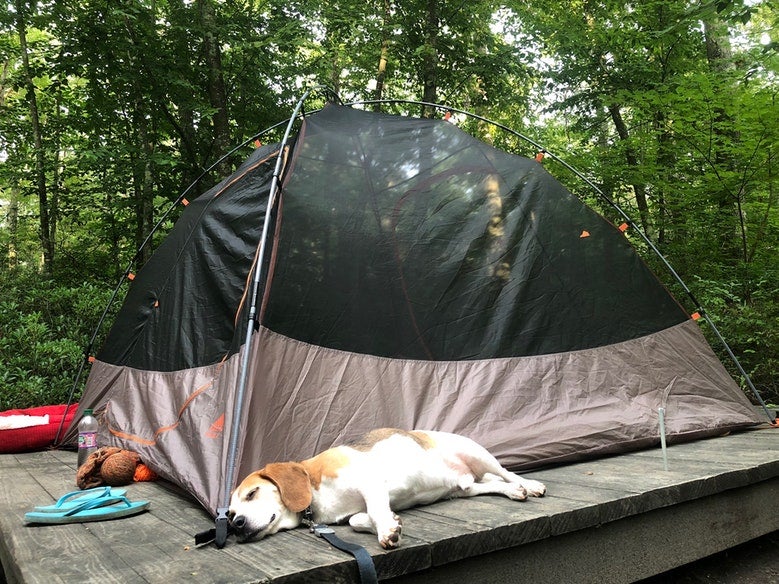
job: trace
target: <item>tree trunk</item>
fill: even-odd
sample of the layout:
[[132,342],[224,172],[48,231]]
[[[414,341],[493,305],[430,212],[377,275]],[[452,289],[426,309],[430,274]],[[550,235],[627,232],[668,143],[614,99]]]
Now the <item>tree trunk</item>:
[[[719,188],[712,195],[719,212],[715,220],[716,236],[725,258],[748,262],[746,225],[741,207],[741,195],[734,186],[721,179]],[[727,25],[719,20],[716,15],[704,22],[704,34],[706,54],[710,71],[714,76],[713,82],[728,91],[727,80],[721,78],[734,68]],[[714,106],[711,142],[714,150],[711,154],[711,160],[716,170],[733,171],[736,165],[726,146],[738,141],[739,137],[733,129],[735,125],[725,106]]]
[[338,52],[338,45],[337,41],[332,43],[330,66],[330,86],[336,95],[340,95],[340,83],[342,66],[341,65],[340,56]]
[[728,70],[733,67],[732,58],[732,53],[729,40],[727,26],[714,17],[714,20],[708,20],[704,22],[704,29],[705,45],[707,60],[711,69],[719,72]]
[[[625,153],[627,164],[636,173],[639,169],[639,157],[635,150],[628,142],[630,135],[621,113],[620,105],[613,104],[608,109],[620,140],[625,142]],[[649,236],[650,232],[650,219],[646,189],[646,185],[639,181],[633,180],[632,185],[642,230]]]
[[[218,158],[228,151],[231,143],[231,137],[226,86],[224,80],[221,57],[221,50],[216,32],[217,28],[212,0],[198,0],[197,4],[199,11],[203,33],[203,47],[205,56],[208,81],[209,102],[214,111],[212,118],[214,153],[214,158]],[[226,161],[216,170],[223,176],[228,174],[232,170],[229,161]]]
[[[440,24],[439,19],[438,0],[427,0],[426,9],[424,48],[422,66],[422,80],[423,92],[422,101],[429,103],[437,103],[437,72],[438,50],[438,39]],[[429,107],[423,107],[422,117],[431,118],[435,113],[435,108]]]
[[153,250],[151,245],[141,246],[152,229],[154,220],[153,197],[153,176],[152,159],[154,148],[150,140],[148,122],[142,102],[139,98],[135,105],[134,126],[137,132],[137,151],[139,155],[134,171],[135,210],[136,220],[136,247],[141,250],[137,262],[139,268],[150,259]]
[[[201,173],[201,168],[210,164],[214,160],[200,160],[198,151],[195,113],[189,100],[191,96],[184,95],[175,100],[176,106],[177,120],[176,124],[181,141],[181,150],[186,162],[186,166],[183,172],[182,183],[186,187],[194,183]],[[174,38],[176,54],[184,55],[188,53],[188,35],[192,34],[188,23],[192,17],[192,9],[181,0],[171,3],[171,21],[178,32]],[[193,199],[213,184],[208,180],[197,182],[194,188]]]
[[50,237],[52,242],[56,242],[60,215],[60,208],[61,194],[63,190],[64,170],[64,162],[65,154],[62,148],[62,129],[65,125],[62,119],[62,86],[58,81],[54,88],[56,97],[53,117],[55,122],[53,132],[51,132],[52,140],[51,150],[54,156],[53,171],[53,175],[51,178],[51,195],[49,198],[49,213]]
[[[391,30],[391,25],[390,21],[391,13],[391,9],[390,0],[384,0],[383,6],[384,10],[382,26],[382,33],[381,44],[374,96],[374,100],[381,100],[383,97],[384,86],[386,78],[386,72],[388,60]],[[373,108],[375,112],[381,111],[381,104],[376,103]]]
[[[40,122],[36,92],[30,67],[26,33],[25,14],[26,16],[25,3],[21,0],[16,0],[17,31],[19,38],[22,63],[24,85],[29,107],[35,154],[35,166],[34,175],[39,204],[39,237],[41,242],[43,259],[43,272],[50,275],[53,271],[54,255],[54,243],[51,232],[49,203],[46,179],[46,158],[43,145],[42,130]],[[35,3],[33,2],[30,9],[34,9]]]
[[2,71],[0,74],[0,107],[5,106],[5,99],[8,92],[6,88],[8,77],[9,72],[11,67],[11,59],[7,58],[3,64]]
[[656,220],[657,243],[662,244],[666,243],[667,233],[667,225],[674,225],[676,221],[668,205],[667,190],[672,180],[671,175],[674,163],[674,156],[672,136],[667,127],[666,116],[662,110],[657,110],[654,116],[654,126],[658,144],[657,165],[662,176],[656,193],[657,209],[655,214]]
[[9,268],[15,268],[18,264],[18,232],[19,190],[17,186],[12,186],[10,190],[10,195],[9,208],[7,218],[8,234],[9,232],[7,264]]

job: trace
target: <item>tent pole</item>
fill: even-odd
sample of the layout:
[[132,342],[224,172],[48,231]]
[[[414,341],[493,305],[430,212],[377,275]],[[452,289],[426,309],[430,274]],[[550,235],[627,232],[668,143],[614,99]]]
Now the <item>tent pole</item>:
[[251,302],[247,320],[245,341],[241,360],[238,385],[231,419],[225,480],[222,493],[221,506],[217,508],[215,542],[217,548],[222,548],[225,544],[228,532],[228,513],[231,489],[235,479],[237,447],[239,438],[240,420],[242,415],[247,383],[250,356],[257,316],[257,300],[263,275],[263,267],[270,228],[271,218],[278,196],[284,153],[292,128],[305,101],[313,90],[308,90],[301,97],[289,119],[285,133],[281,142],[272,179],[260,243],[252,281]]

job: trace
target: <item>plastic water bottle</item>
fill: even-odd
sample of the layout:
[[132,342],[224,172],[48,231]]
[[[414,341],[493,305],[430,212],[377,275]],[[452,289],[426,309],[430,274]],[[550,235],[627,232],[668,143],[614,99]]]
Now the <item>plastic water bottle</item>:
[[88,456],[98,448],[97,441],[98,423],[96,419],[93,415],[93,409],[85,409],[84,414],[78,425],[78,468],[87,460]]

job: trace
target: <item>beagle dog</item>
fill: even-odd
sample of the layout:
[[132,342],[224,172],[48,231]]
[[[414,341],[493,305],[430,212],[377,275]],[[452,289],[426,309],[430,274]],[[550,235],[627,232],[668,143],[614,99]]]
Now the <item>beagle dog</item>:
[[384,428],[372,431],[351,444],[334,447],[302,462],[272,463],[246,477],[232,493],[227,517],[240,543],[299,526],[306,519],[318,524],[348,522],[354,530],[376,533],[382,549],[393,549],[401,543],[402,522],[395,511],[431,503],[446,498],[467,497],[485,494],[499,494],[521,502],[529,496],[542,497],[547,488],[539,481],[527,480],[505,469],[484,447],[461,435],[431,431],[408,431]]

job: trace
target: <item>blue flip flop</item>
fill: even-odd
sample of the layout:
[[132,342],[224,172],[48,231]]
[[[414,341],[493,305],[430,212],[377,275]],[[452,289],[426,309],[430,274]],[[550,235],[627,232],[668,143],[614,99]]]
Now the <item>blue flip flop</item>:
[[126,493],[126,489],[115,489],[107,486],[105,487],[98,487],[81,491],[76,491],[68,493],[59,498],[55,504],[43,506],[38,506],[34,507],[34,512],[59,512],[69,510],[89,500],[112,496],[117,497],[122,496]]
[[89,499],[71,509],[59,512],[29,512],[25,514],[25,522],[30,523],[55,524],[80,523],[94,521],[100,521],[119,518],[140,513],[149,507],[149,501],[130,502],[125,496],[109,496]]

